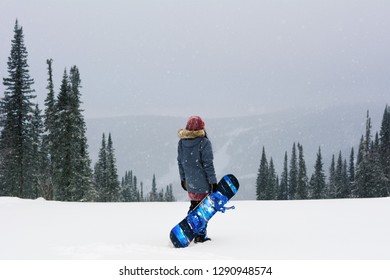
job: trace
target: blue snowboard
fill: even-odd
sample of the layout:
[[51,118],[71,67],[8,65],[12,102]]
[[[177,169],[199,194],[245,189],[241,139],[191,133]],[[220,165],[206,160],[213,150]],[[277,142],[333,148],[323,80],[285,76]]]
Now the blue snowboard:
[[172,229],[170,233],[170,238],[173,244],[177,248],[183,248],[189,246],[189,245],[195,237],[195,235],[201,233],[205,228],[208,222],[214,215],[218,211],[223,212],[227,209],[230,209],[224,206],[237,192],[239,188],[239,183],[237,179],[234,175],[229,174],[225,176],[219,181],[217,191],[211,193],[203,199],[197,207],[188,213],[187,217],[185,218]]

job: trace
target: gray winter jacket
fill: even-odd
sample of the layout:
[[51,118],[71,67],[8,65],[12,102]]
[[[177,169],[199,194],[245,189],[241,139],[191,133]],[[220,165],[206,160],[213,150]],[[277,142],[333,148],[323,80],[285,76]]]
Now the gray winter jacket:
[[178,134],[180,138],[178,145],[178,164],[181,181],[186,180],[186,187],[188,192],[197,193],[208,193],[210,184],[216,184],[217,182],[213,161],[213,154],[211,142],[205,136],[204,130],[194,131],[180,130]]

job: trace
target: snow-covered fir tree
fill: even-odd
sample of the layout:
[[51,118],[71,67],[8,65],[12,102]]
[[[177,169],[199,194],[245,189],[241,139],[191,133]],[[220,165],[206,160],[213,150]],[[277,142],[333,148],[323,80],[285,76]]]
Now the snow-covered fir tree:
[[311,177],[310,182],[311,196],[309,196],[313,199],[321,199],[325,198],[325,186],[326,188],[325,181],[325,176],[323,168],[323,164],[322,160],[321,149],[319,148],[317,155],[316,164],[315,162],[314,172]]
[[327,186],[325,195],[326,195],[327,198],[335,198],[336,196],[336,165],[335,156],[333,153],[329,170],[329,176],[328,183],[325,185]]
[[288,198],[288,157],[287,152],[285,152],[283,168],[281,175],[279,190],[278,197],[279,200],[287,200]]
[[136,202],[143,201],[143,197],[141,197],[141,193],[137,185],[137,178],[133,173],[132,171],[126,171],[124,177],[122,177],[121,186],[121,201],[126,202]]
[[275,169],[272,157],[270,159],[268,173],[268,181],[266,189],[265,198],[267,200],[272,200],[276,199],[276,193],[278,189],[278,180]]
[[92,178],[91,161],[89,157],[86,135],[86,127],[80,104],[80,91],[81,83],[79,71],[77,67],[73,66],[70,71],[69,77],[65,68],[59,94],[55,106],[54,132],[52,142],[51,157],[53,168],[54,199],[66,201],[81,201],[94,200],[95,193],[93,189],[91,178]]
[[297,160],[296,145],[294,142],[293,144],[291,156],[290,163],[288,186],[288,199],[290,200],[294,200],[296,194],[298,182],[298,165]]
[[153,202],[158,201],[159,201],[159,195],[157,189],[156,177],[154,173],[153,175],[152,182],[152,188],[150,193],[149,194],[149,201]]
[[0,127],[1,131],[0,138],[0,195],[16,196],[24,198],[35,198],[38,194],[34,185],[35,173],[34,167],[39,159],[34,157],[35,139],[36,135],[32,133],[39,133],[33,127],[34,112],[35,104],[32,102],[35,97],[33,87],[34,81],[30,76],[27,60],[28,54],[24,41],[23,29],[16,20],[14,28],[14,35],[11,46],[11,52],[8,58],[8,77],[3,79],[3,83],[5,87],[4,97],[0,100]]
[[94,174],[94,182],[96,190],[98,194],[98,201],[105,202],[115,202],[120,201],[121,197],[120,195],[121,193],[120,183],[118,177],[116,163],[112,138],[110,133],[106,144],[105,135],[103,132],[102,140],[102,144],[100,149],[98,161],[95,165]]
[[374,140],[372,140],[371,127],[371,119],[367,111],[366,130],[365,137],[361,141],[359,148],[359,161],[356,168],[356,193],[357,197],[379,197],[388,196],[387,180],[384,169],[381,162],[379,138],[377,133]]
[[303,147],[302,145],[298,143],[298,171],[297,188],[296,192],[295,199],[307,199],[308,197],[308,187],[309,181],[307,175],[306,163],[305,163],[303,151]]
[[268,171],[269,172],[268,162],[266,156],[265,149],[263,146],[262,152],[259,169],[258,168],[258,173],[256,183],[256,199],[259,200],[263,200],[267,199],[267,192],[269,181]]
[[390,108],[387,104],[384,111],[384,112],[379,135],[379,141],[380,159],[385,178],[386,182],[387,194],[389,197],[390,193]]

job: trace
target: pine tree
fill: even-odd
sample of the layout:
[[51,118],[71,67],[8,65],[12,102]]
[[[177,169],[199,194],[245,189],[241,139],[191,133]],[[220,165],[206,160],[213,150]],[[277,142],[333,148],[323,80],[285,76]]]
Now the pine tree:
[[176,201],[176,200],[173,194],[173,189],[172,184],[170,184],[166,186],[165,197],[164,196],[164,201],[168,202],[172,202]]
[[342,175],[343,167],[343,161],[341,151],[340,151],[336,165],[335,176],[335,198],[340,198],[342,197],[343,185]]
[[389,196],[390,194],[390,106],[386,105],[381,125],[379,142],[380,158],[381,163],[385,178],[387,190],[387,196]]
[[297,188],[296,192],[295,199],[307,199],[308,197],[308,187],[309,181],[307,175],[306,163],[305,162],[303,152],[303,146],[298,143],[298,154],[299,152],[298,161],[298,171],[297,184]]
[[98,194],[98,201],[107,201],[106,189],[108,188],[108,174],[107,153],[107,146],[104,132],[102,136],[101,147],[99,151],[98,160],[95,165],[93,181],[94,181],[95,188]]
[[[73,66],[70,70],[70,93],[71,97],[70,99],[71,103],[70,111],[74,119],[73,125],[75,134],[74,139],[75,159],[74,157],[76,171],[74,174],[74,196],[73,200],[78,201],[92,201],[95,199],[96,193],[93,187],[92,180],[92,176],[91,161],[89,156],[87,139],[86,136],[86,124],[82,112],[80,99],[81,95],[80,91],[81,85],[80,73],[77,67]],[[118,182],[118,177],[116,173],[116,182]],[[118,184],[118,190],[119,188],[119,182]],[[109,142],[110,140],[110,135],[109,136]]]
[[380,157],[380,150],[379,137],[377,132],[374,141],[372,141],[371,130],[371,120],[367,112],[366,130],[365,137],[361,143],[359,150],[359,164],[357,165],[356,176],[356,189],[357,197],[377,197],[388,196],[387,183],[387,179],[385,175],[383,167],[381,163]]
[[52,59],[47,59],[48,71],[48,84],[46,88],[48,91],[47,96],[45,100],[44,127],[44,132],[42,142],[42,149],[44,158],[42,160],[42,181],[40,185],[42,190],[42,195],[45,199],[49,200],[53,200],[54,184],[54,167],[53,156],[56,152],[54,149],[53,143],[55,140],[57,134],[56,127],[56,108],[54,87],[52,69]]
[[331,163],[329,170],[329,181],[328,183],[326,196],[331,199],[336,197],[336,166],[335,157],[333,153]]
[[289,182],[288,193],[288,199],[290,200],[294,200],[296,195],[297,188],[298,182],[298,167],[296,149],[296,144],[294,143],[292,148],[292,152],[290,162],[290,166],[289,179],[288,184]]
[[24,198],[34,198],[33,183],[33,177],[34,177],[32,165],[36,164],[35,160],[30,157],[33,147],[33,141],[31,133],[32,129],[32,120],[34,108],[32,101],[35,97],[33,87],[34,81],[30,76],[27,61],[28,53],[25,46],[23,30],[16,21],[14,29],[14,36],[11,47],[11,53],[7,63],[9,77],[2,80],[5,87],[4,97],[0,102],[0,125],[1,129],[0,140],[0,195],[16,196]]
[[348,170],[349,187],[350,193],[350,197],[354,197],[355,190],[356,186],[355,177],[355,163],[354,152],[354,148],[352,147],[351,149],[349,165]]
[[112,138],[110,133],[106,144],[105,135],[103,132],[101,147],[99,153],[99,157],[94,170],[94,180],[95,188],[98,194],[98,201],[105,202],[117,202],[121,200],[121,188],[120,183],[118,178],[115,155]]
[[133,172],[131,171],[126,171],[124,177],[122,177],[121,190],[121,201],[128,202],[136,202],[140,201],[140,193],[137,187],[137,181],[136,176],[133,176]]
[[335,174],[335,198],[346,198],[350,197],[350,188],[347,169],[347,164],[346,160],[343,160],[342,154],[340,150],[339,154],[336,167]]
[[267,191],[269,181],[268,177],[268,163],[266,158],[265,149],[263,146],[262,153],[260,164],[258,171],[258,174],[256,182],[256,199],[259,200],[265,200],[266,198],[266,189]]
[[323,169],[322,157],[321,153],[321,149],[319,148],[317,155],[317,159],[315,165],[314,172],[310,180],[310,187],[312,191],[312,193],[311,197],[314,199],[321,199],[325,198],[325,175]]
[[64,72],[59,94],[55,106],[55,113],[54,130],[51,159],[53,168],[54,195],[56,200],[75,201],[95,200],[96,196],[96,192],[93,188],[91,179],[92,175],[92,171],[90,167],[91,163],[88,152],[88,148],[86,136],[86,127],[80,106],[80,92],[81,82],[79,72],[76,66],[72,66],[69,77],[66,70]]
[[32,138],[32,146],[30,150],[31,152],[29,155],[31,164],[26,168],[31,168],[32,177],[31,186],[31,193],[30,197],[36,198],[42,196],[46,198],[45,172],[46,166],[45,167],[47,156],[46,151],[42,150],[43,144],[42,146],[43,138],[42,140],[44,129],[43,122],[41,112],[38,105],[36,105],[33,114],[31,124],[31,129],[30,133]]
[[117,168],[116,166],[115,151],[113,145],[111,134],[110,132],[109,135],[107,145],[107,166],[108,184],[108,188],[109,192],[108,201],[110,201],[114,202],[119,201],[120,188],[120,184],[118,178]]
[[153,202],[158,201],[159,199],[159,195],[157,191],[157,186],[155,174],[153,174],[152,185],[152,189],[150,193],[149,200]]
[[269,168],[267,172],[268,174],[268,181],[266,190],[265,195],[265,199],[268,200],[272,200],[276,199],[277,183],[277,177],[272,157],[271,157],[269,165]]
[[288,159],[287,152],[285,152],[284,162],[282,174],[281,175],[279,191],[278,196],[278,200],[287,200],[288,198]]

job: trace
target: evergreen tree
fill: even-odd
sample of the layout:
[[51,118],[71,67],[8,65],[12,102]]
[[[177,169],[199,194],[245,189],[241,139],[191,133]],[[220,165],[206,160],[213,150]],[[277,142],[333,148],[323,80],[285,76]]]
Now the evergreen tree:
[[56,122],[56,108],[54,87],[52,69],[52,59],[47,59],[48,70],[48,84],[46,88],[48,91],[45,101],[44,126],[44,130],[42,142],[42,149],[44,158],[42,160],[42,181],[40,185],[42,189],[42,194],[45,199],[49,200],[53,200],[53,193],[55,188],[53,179],[54,173],[54,163],[52,157],[56,152],[54,149],[53,143],[55,140],[57,134],[55,122]]
[[34,158],[31,158],[33,146],[32,123],[31,121],[34,114],[34,105],[31,100],[35,98],[32,87],[34,81],[30,76],[27,61],[28,54],[24,42],[24,37],[23,30],[16,21],[14,29],[14,37],[12,41],[10,57],[8,59],[8,78],[4,78],[3,81],[5,88],[4,98],[0,101],[0,126],[1,130],[0,139],[0,195],[16,196],[24,198],[33,198],[37,195],[33,189],[34,168],[30,167],[37,163]]
[[387,194],[389,197],[390,193],[390,106],[386,105],[381,125],[379,142],[380,158],[381,163],[385,178],[387,190]]
[[349,165],[348,169],[349,187],[350,193],[350,197],[354,197],[355,189],[356,185],[355,178],[355,165],[354,152],[354,148],[352,147],[351,149]]
[[298,169],[297,188],[295,198],[296,199],[307,199],[308,197],[308,187],[309,181],[307,175],[306,163],[305,162],[303,152],[303,146],[298,143],[298,154],[299,152],[298,161]]
[[331,166],[330,164],[329,175],[329,179],[326,196],[331,199],[336,197],[336,166],[335,157],[336,156],[332,155]]
[[360,146],[359,153],[361,158],[357,166],[356,175],[356,187],[357,197],[380,197],[388,195],[387,185],[387,181],[380,158],[380,152],[379,137],[377,133],[374,141],[372,141],[371,130],[371,119],[367,113],[366,130],[365,137]]
[[265,149],[263,146],[261,159],[256,182],[256,199],[259,200],[265,200],[269,181],[268,177],[268,163],[266,158]]
[[108,179],[107,186],[107,193],[106,191],[107,196],[106,201],[110,201],[114,202],[119,201],[120,188],[120,184],[118,178],[116,163],[116,161],[114,153],[115,153],[112,140],[112,138],[110,132],[109,135],[107,145],[107,181]]
[[166,186],[165,197],[164,196],[164,201],[169,202],[171,202],[176,201],[175,196],[174,198],[172,184],[170,184]]
[[126,171],[124,177],[122,177],[122,181],[121,186],[122,187],[121,194],[122,198],[121,200],[125,202],[136,202],[140,201],[140,193],[137,187],[137,181],[136,176],[133,176],[133,172],[131,171]]
[[95,188],[99,196],[98,201],[105,201],[107,200],[105,192],[108,187],[108,174],[107,153],[107,146],[105,138],[104,132],[102,136],[101,147],[99,151],[98,160],[95,165],[94,172],[94,182]]
[[121,200],[121,192],[120,183],[118,177],[115,157],[113,144],[111,135],[110,133],[106,144],[105,135],[103,132],[101,148],[99,152],[99,157],[94,170],[94,182],[96,190],[98,194],[98,200],[102,202],[117,202]]
[[285,152],[284,162],[282,174],[281,175],[279,191],[278,195],[278,199],[281,200],[287,200],[288,198],[288,159],[287,152]]
[[145,201],[144,194],[144,190],[143,183],[141,180],[140,185],[140,201]]
[[341,151],[340,150],[336,166],[335,175],[335,198],[341,198],[342,196],[343,182],[342,178],[343,162]]
[[321,199],[325,198],[325,175],[323,169],[322,157],[321,153],[321,149],[319,148],[317,155],[317,159],[315,165],[314,172],[311,178],[310,183],[310,187],[312,191],[312,193],[311,197],[314,199]]
[[339,153],[335,173],[335,191],[336,189],[335,196],[337,198],[346,198],[350,197],[350,192],[348,176],[346,160],[343,160],[341,150]]
[[90,166],[91,162],[89,156],[86,135],[86,128],[80,106],[80,94],[79,90],[81,81],[77,67],[75,66],[71,68],[69,77],[65,69],[59,93],[55,108],[56,114],[54,127],[56,134],[53,139],[51,159],[53,163],[54,170],[53,172],[54,192],[56,200],[77,201],[94,200],[96,193],[91,182],[92,172]]
[[[84,200],[89,201],[93,201],[96,197],[96,193],[92,183],[92,175],[91,162],[88,150],[88,145],[86,135],[86,124],[82,112],[80,99],[81,95],[80,91],[81,85],[80,73],[77,67],[73,66],[70,70],[70,85],[71,103],[70,111],[74,119],[74,123],[73,123],[75,134],[74,138],[75,160],[76,171],[74,174],[74,183],[75,195],[73,200],[80,201]],[[117,188],[119,192],[118,176],[116,172],[116,166],[114,166],[112,172],[115,172],[113,182],[117,183]],[[110,150],[110,141],[111,135],[109,135],[108,149]]]
[[159,200],[159,195],[157,191],[157,186],[155,174],[153,174],[152,185],[152,189],[150,193],[149,200],[153,202]]
[[43,145],[42,144],[43,139],[42,138],[44,129],[42,117],[41,112],[37,104],[33,112],[31,130],[32,144],[31,153],[29,154],[31,165],[26,168],[31,168],[32,178],[31,186],[32,185],[30,197],[40,197],[42,196],[46,198],[45,171],[46,165],[45,167],[47,156],[46,151],[42,150]]
[[270,160],[268,172],[268,181],[267,186],[265,192],[265,199],[268,200],[272,200],[276,199],[277,181],[277,177],[274,166],[273,159],[271,158]]
[[294,143],[292,148],[292,152],[290,162],[290,166],[289,179],[288,184],[289,182],[288,191],[288,199],[290,200],[294,200],[296,195],[297,188],[298,182],[298,167],[296,151],[296,144]]

